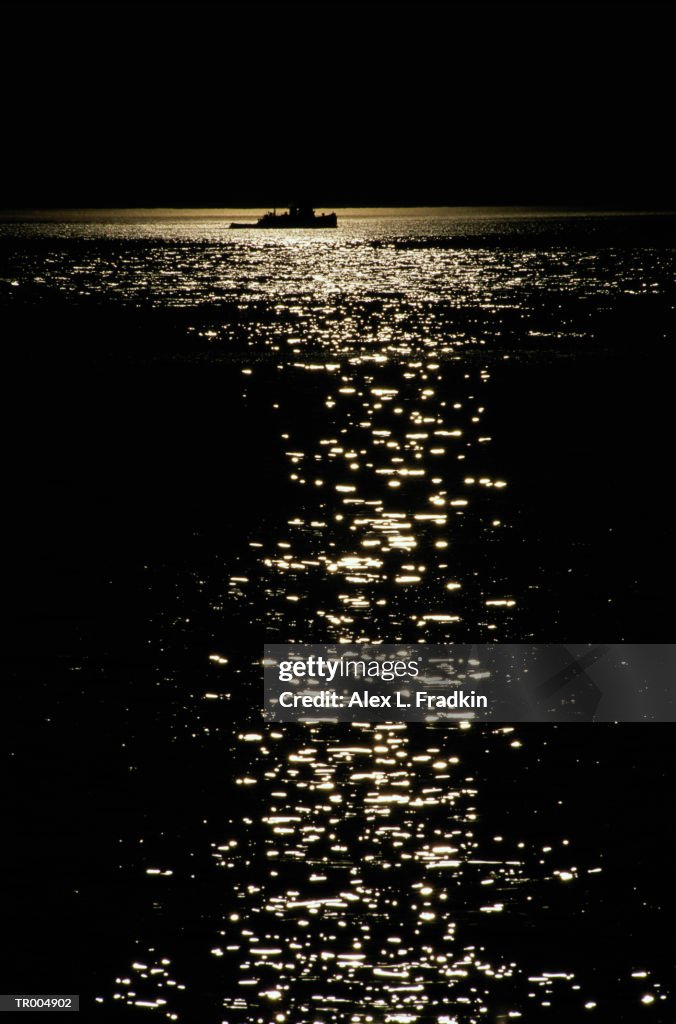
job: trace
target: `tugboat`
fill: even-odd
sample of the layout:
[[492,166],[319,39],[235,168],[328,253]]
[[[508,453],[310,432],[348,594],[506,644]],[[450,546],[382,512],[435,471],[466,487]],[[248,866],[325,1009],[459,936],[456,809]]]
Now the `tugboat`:
[[277,214],[276,210],[266,213],[255,223],[232,222],[230,226],[232,229],[257,228],[267,229],[294,228],[312,229],[319,228],[337,228],[337,217],[335,212],[326,214],[316,214],[312,206],[300,205],[290,206],[287,213]]

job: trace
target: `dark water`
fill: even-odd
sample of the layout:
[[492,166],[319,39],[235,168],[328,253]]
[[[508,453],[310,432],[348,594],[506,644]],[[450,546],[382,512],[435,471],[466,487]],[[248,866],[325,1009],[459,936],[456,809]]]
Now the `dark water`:
[[329,1024],[333,1021],[462,1024],[483,1020],[671,1020],[672,951],[658,931],[672,919],[671,727],[418,728],[261,726],[259,660],[263,640],[565,640],[665,641],[674,620],[671,432],[676,238],[673,218],[453,218],[346,217],[337,233],[232,234],[216,219],[3,225],[0,232],[9,526],[6,532],[10,633],[6,808],[14,827],[7,872],[12,942],[3,970],[9,987],[84,992],[93,1018]]

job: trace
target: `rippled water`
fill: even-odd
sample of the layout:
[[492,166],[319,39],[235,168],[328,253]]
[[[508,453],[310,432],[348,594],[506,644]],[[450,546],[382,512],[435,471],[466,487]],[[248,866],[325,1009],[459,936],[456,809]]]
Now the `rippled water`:
[[[635,949],[623,963],[603,964],[604,956],[583,932],[570,942],[578,914],[592,913],[601,896],[609,852],[580,856],[580,840],[521,821],[524,832],[499,833],[482,808],[481,780],[486,756],[510,778],[509,757],[530,759],[531,767],[541,763],[539,736],[531,748],[509,727],[483,731],[481,750],[462,729],[397,727],[364,726],[238,733],[240,810],[231,815],[210,850],[224,884],[212,886],[218,908],[209,938],[197,930],[203,956],[214,958],[208,977],[219,993],[222,1020],[319,1021],[463,1022],[542,1019],[569,1020],[598,1010],[598,1019],[638,1019],[641,1009],[659,1008],[653,1019],[664,1020],[665,985]],[[179,1016],[190,995],[204,1000],[204,991],[189,993],[190,981],[172,962],[171,944],[160,939],[150,948],[142,948],[132,966],[118,977],[114,997],[135,1006],[154,1007]],[[172,870],[156,864],[146,870],[159,890]],[[575,815],[557,799],[562,821],[572,824]]]
[[[520,640],[534,633],[540,601],[555,611],[562,604],[553,581],[584,570],[573,550],[545,551],[528,503],[550,440],[530,452],[514,444],[514,425],[531,403],[527,367],[556,367],[625,342],[636,309],[652,311],[652,328],[662,339],[673,323],[675,253],[670,222],[619,218],[345,217],[335,234],[230,232],[219,219],[2,225],[6,295],[36,308],[64,298],[89,317],[166,314],[167,319],[141,321],[142,365],[199,366],[222,382],[230,432],[211,440],[213,481],[229,477],[233,450],[249,444],[269,459],[230,480],[222,531],[191,512],[192,542],[143,566],[147,629],[156,667],[145,677],[154,730],[202,766],[218,753],[215,774],[200,797],[197,768],[187,769],[198,812],[188,835],[175,834],[169,817],[121,836],[121,869],[135,879],[144,925],[129,921],[98,1005],[129,1016],[147,1009],[169,1019],[290,1024],[352,1024],[597,1019],[666,1021],[667,979],[633,946],[604,966],[589,956],[592,940],[561,942],[578,919],[600,915],[599,943],[610,940],[604,876],[613,853],[580,838],[590,819],[574,808],[581,779],[558,769],[550,748],[564,742],[562,733],[488,727],[264,727],[259,724],[257,656],[262,641]],[[142,762],[147,738],[138,720],[129,727],[130,770]],[[529,780],[552,771],[564,788],[553,796]],[[523,786],[530,787],[533,815],[519,808]],[[121,330],[120,360],[131,354]],[[243,520],[226,509],[244,503]]]
[[[262,508],[260,530],[252,530],[246,555],[237,544],[227,553],[232,565],[231,595],[265,611],[267,625],[277,638],[455,639],[454,623],[487,639],[505,639],[527,590],[538,591],[540,579],[516,580],[495,553],[502,536],[514,528],[511,452],[506,460],[494,454],[495,431],[504,432],[513,416],[507,391],[514,386],[499,363],[569,356],[595,348],[606,331],[615,346],[626,302],[654,300],[649,312],[673,310],[674,247],[670,221],[618,218],[540,219],[364,218],[347,216],[337,232],[229,232],[228,220],[4,225],[9,288],[37,299],[54,294],[146,311],[182,309],[180,358],[230,364],[241,376],[241,405],[255,401],[270,452],[286,459],[293,492],[286,520]],[[492,413],[497,392],[503,422]]]
[[[267,302],[273,323],[284,327],[289,319],[302,321],[305,342],[332,347],[369,343],[423,346],[438,338],[445,313],[478,306],[487,316],[506,310],[532,311],[570,294],[581,300],[629,294],[658,292],[673,283],[673,265],[665,256],[665,248],[673,254],[673,227],[668,219],[650,218],[637,224],[635,218],[551,218],[363,217],[347,215],[334,233],[312,231],[230,233],[227,217],[204,220],[113,221],[0,224],[0,237],[10,250],[4,272],[22,285],[44,285],[72,295],[97,296],[173,308],[234,300],[242,310],[257,300]],[[345,303],[380,300],[363,324],[358,309],[345,308]],[[339,323],[330,321],[337,299],[341,304]],[[315,311],[308,323],[300,310]],[[569,325],[559,322],[557,336]],[[327,317],[333,332],[326,337]]]

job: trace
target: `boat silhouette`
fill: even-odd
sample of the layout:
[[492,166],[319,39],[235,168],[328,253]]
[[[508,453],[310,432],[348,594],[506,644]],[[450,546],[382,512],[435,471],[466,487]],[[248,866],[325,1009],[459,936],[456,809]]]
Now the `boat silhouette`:
[[278,214],[276,210],[267,213],[254,223],[231,222],[230,227],[234,229],[253,228],[271,229],[292,228],[337,228],[337,217],[335,212],[324,214],[316,214],[312,206],[302,205],[294,205],[289,208],[288,212]]

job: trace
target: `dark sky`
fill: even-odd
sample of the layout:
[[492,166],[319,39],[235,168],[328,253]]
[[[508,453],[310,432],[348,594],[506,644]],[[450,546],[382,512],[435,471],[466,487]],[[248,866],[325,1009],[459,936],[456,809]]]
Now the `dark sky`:
[[2,130],[5,146],[0,207],[107,205],[270,205],[306,195],[318,205],[367,204],[550,203],[653,207],[673,206],[673,36],[669,5],[541,4],[325,4],[266,4],[19,4],[3,9]]

